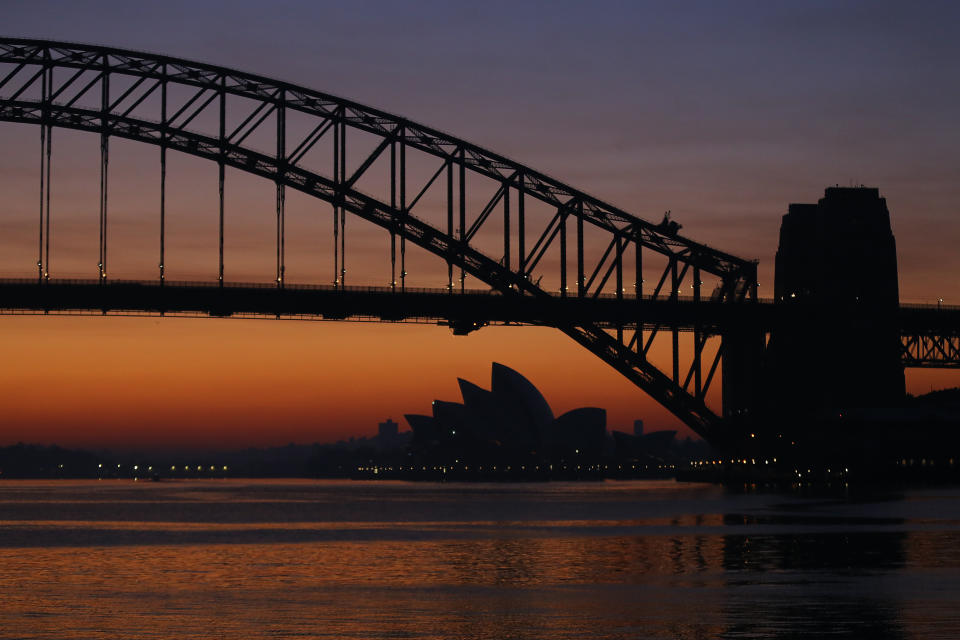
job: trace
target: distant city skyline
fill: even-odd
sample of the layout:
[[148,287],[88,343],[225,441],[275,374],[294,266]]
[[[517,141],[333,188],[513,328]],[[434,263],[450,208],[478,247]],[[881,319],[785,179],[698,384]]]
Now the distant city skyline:
[[[790,203],[815,201],[834,183],[876,186],[889,205],[898,254],[901,301],[960,304],[960,179],[959,85],[950,81],[960,52],[956,31],[960,10],[951,3],[688,4],[681,8],[625,2],[526,4],[366,3],[173,3],[138,5],[110,1],[14,3],[5,9],[3,35],[95,43],[167,54],[281,78],[397,113],[501,153],[655,223],[669,208],[687,236],[736,255],[760,260],[760,296],[771,296],[778,226]],[[463,338],[437,326],[188,319],[0,316],[3,354],[0,445],[20,441],[78,446],[259,445],[336,440],[369,433],[385,416],[416,412],[432,398],[457,397],[456,377],[482,379],[493,360],[529,375],[560,414],[579,405],[606,407],[609,428],[627,431],[638,417],[651,429],[687,429],[628,381],[554,329],[489,326]],[[37,219],[38,128],[4,123],[0,125],[0,254],[0,277],[29,275],[35,267],[29,225]],[[157,150],[117,140],[111,166],[112,231],[131,248],[116,260],[133,274],[155,266],[153,239],[137,235],[138,221],[155,219]],[[58,256],[96,236],[97,142],[93,135],[56,130],[53,205]],[[194,251],[191,243],[216,237],[216,167],[180,156],[170,166],[172,231],[181,248],[170,266],[183,278],[208,277],[215,266]],[[230,171],[227,182],[232,280],[270,274],[270,247],[255,238],[272,226],[270,185],[251,185]],[[290,215],[302,221],[298,241],[304,248],[329,225],[327,210],[315,222],[308,199],[291,195]],[[352,255],[355,284],[385,284],[378,246]],[[908,392],[960,385],[960,371],[907,371]],[[328,262],[319,257],[290,266],[302,281],[328,282]],[[95,254],[89,259],[55,263],[61,276],[94,274]],[[429,273],[413,286],[444,286]]]

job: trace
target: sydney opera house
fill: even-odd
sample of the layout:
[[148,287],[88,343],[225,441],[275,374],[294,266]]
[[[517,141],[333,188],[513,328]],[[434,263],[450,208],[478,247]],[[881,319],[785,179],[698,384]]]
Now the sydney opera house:
[[432,415],[405,415],[406,419],[413,431],[413,448],[421,455],[435,459],[452,458],[461,461],[514,461],[531,460],[552,461],[596,458],[602,455],[607,439],[605,409],[591,407],[575,409],[556,417],[545,399],[535,386],[517,371],[498,363],[493,363],[490,391],[463,379],[458,379],[462,399],[460,403],[437,400],[432,403]]

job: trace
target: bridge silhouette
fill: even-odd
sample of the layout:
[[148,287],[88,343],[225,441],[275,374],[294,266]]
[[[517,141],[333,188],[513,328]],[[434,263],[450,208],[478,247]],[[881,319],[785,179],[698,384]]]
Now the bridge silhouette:
[[[8,312],[152,313],[438,322],[463,335],[492,323],[541,325],[557,328],[621,373],[708,441],[721,442],[731,439],[732,425],[755,410],[767,339],[788,314],[796,320],[797,308],[758,299],[757,264],[687,238],[667,215],[660,223],[649,222],[500,155],[409,120],[312,89],[230,69],[159,55],[70,43],[6,38],[0,40],[0,121],[38,125],[41,154],[39,218],[36,227],[36,278],[0,280],[0,307]],[[100,135],[99,245],[95,276],[88,280],[57,278],[50,240],[55,224],[51,209],[52,141],[56,127]],[[109,160],[111,138],[131,140],[158,147],[160,196],[158,204],[157,273],[153,280],[118,279],[108,269],[110,254]],[[175,282],[167,277],[166,179],[169,150],[203,158],[218,166],[218,269],[215,281]],[[225,249],[225,170],[229,167],[274,183],[276,266],[269,284],[231,282]],[[327,284],[293,283],[287,273],[286,190],[305,193],[330,207],[332,276]],[[960,308],[900,305],[897,320],[904,366],[960,366]],[[388,287],[347,284],[347,221],[354,215],[385,230],[390,261]],[[431,255],[446,267],[446,287],[430,289],[408,286],[407,253],[411,248]],[[650,359],[653,344],[666,344],[670,355],[665,366]],[[708,391],[722,378],[721,408],[708,407]],[[269,141],[270,151],[259,149],[254,141]],[[468,276],[486,287],[467,286]]]

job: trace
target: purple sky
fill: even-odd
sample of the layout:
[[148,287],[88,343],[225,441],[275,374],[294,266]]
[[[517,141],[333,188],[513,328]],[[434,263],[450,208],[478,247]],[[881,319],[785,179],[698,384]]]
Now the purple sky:
[[958,61],[960,57],[960,8],[953,3],[754,2],[706,3],[572,2],[529,3],[371,2],[7,2],[3,33],[111,45],[181,56],[290,80],[409,117],[509,156],[651,220],[670,208],[691,237],[762,262],[762,281],[770,282],[779,218],[789,202],[817,200],[826,185],[856,183],[879,187],[888,200],[899,245],[903,296],[920,301],[938,297],[960,301],[960,278],[947,278],[946,265],[956,274],[960,241],[960,150]]
[[[877,186],[888,201],[899,251],[901,296],[904,301],[960,303],[960,69],[960,5],[949,2],[483,2],[93,2],[5,2],[2,35],[94,43],[168,54],[288,80],[408,117],[512,158],[654,222],[669,208],[689,237],[761,263],[761,296],[772,295],[772,269],[780,218],[790,202],[815,202],[829,184]],[[35,142],[0,124],[0,171],[34,170]],[[70,160],[59,159],[59,176],[69,176]],[[945,385],[960,384],[955,374],[937,378]],[[469,366],[486,371],[490,362],[475,362]]]

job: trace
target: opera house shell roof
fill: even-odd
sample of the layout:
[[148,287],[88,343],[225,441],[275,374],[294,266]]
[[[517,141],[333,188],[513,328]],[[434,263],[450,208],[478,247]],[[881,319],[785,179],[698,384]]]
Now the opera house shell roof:
[[455,451],[467,457],[472,453],[512,452],[527,454],[600,454],[606,437],[606,411],[600,408],[578,408],[556,417],[540,391],[520,373],[499,363],[493,363],[490,391],[463,379],[458,379],[462,399],[461,403],[437,400],[432,403],[432,415],[409,414],[404,416],[414,432],[413,444],[422,448]]

